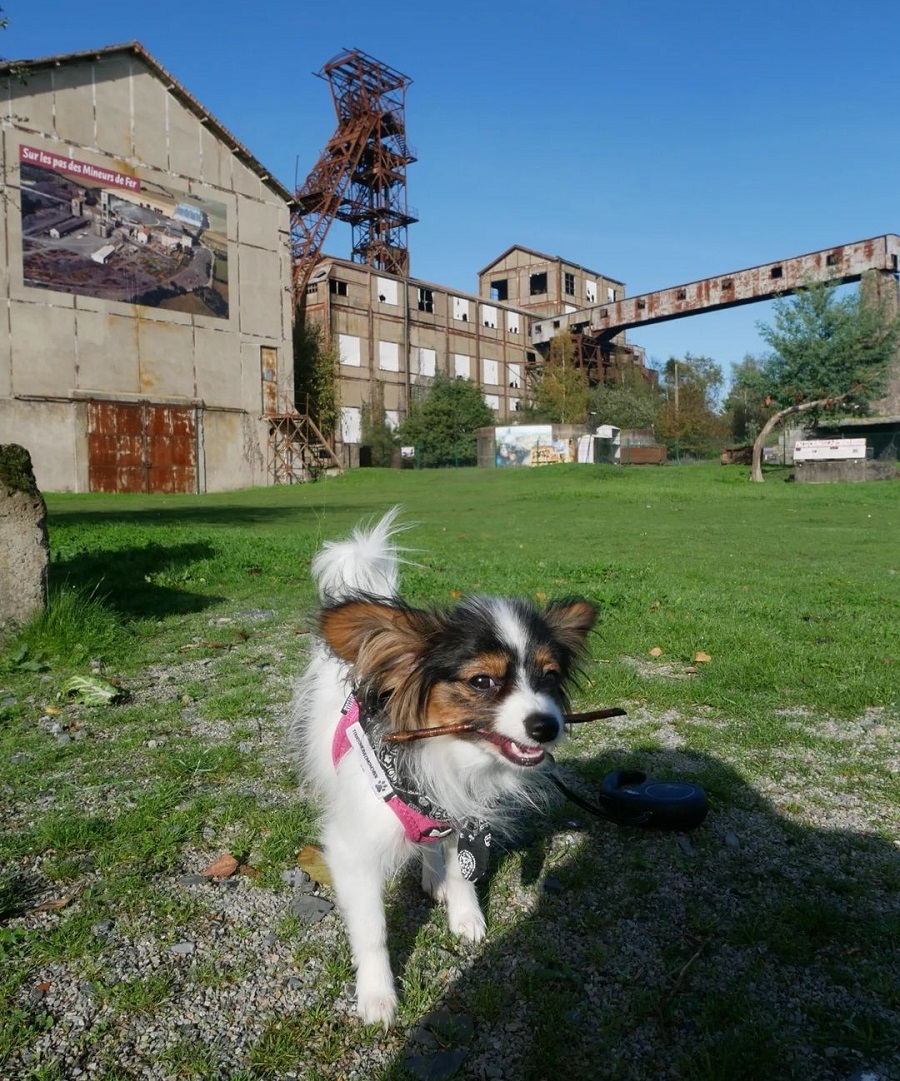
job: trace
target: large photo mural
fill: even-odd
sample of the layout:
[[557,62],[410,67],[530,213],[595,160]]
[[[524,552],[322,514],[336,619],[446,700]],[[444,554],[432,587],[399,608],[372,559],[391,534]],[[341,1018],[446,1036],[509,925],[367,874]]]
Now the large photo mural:
[[220,318],[229,317],[226,205],[124,173],[24,144],[20,148],[20,174],[24,285],[33,287]]

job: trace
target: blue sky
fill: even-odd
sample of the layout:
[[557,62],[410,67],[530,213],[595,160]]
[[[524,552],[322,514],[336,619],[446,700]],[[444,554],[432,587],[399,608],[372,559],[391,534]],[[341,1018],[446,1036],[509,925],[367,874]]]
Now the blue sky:
[[[478,270],[514,243],[564,257],[625,282],[629,294],[670,286],[900,229],[896,195],[900,181],[900,3],[896,0],[736,0],[641,0],[612,5],[566,0],[550,3],[458,0],[453,4],[257,0],[255,4],[205,0],[134,3],[123,0],[1,0],[10,27],[0,35],[0,53],[8,57],[35,57],[138,40],[290,189],[306,175],[336,125],[328,85],[312,75],[343,48],[360,48],[413,79],[407,98],[407,133],[419,160],[408,169],[408,201],[421,220],[409,232],[412,275],[473,292]],[[764,350],[755,325],[771,318],[771,306],[764,304],[659,325],[629,335],[658,361],[687,352],[711,356],[725,367]],[[335,225],[325,247],[336,255],[349,256],[349,233]]]

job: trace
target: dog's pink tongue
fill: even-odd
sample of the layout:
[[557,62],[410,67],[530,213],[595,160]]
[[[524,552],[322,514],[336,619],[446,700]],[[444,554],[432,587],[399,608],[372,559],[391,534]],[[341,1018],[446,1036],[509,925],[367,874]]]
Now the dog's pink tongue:
[[541,747],[524,746],[511,739],[503,739],[499,744],[501,752],[511,761],[518,765],[529,766],[538,764],[544,757],[544,751]]

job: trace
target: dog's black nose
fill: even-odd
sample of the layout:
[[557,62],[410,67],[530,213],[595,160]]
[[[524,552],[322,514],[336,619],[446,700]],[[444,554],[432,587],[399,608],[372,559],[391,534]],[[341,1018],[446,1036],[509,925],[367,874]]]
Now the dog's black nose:
[[532,713],[524,719],[524,728],[529,737],[540,743],[550,742],[558,737],[560,730],[559,720],[553,715],[546,713]]

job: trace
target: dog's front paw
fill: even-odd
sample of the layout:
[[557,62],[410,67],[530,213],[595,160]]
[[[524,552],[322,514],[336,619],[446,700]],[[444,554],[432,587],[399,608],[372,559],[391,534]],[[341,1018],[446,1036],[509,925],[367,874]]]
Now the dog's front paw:
[[396,1021],[397,1009],[397,997],[393,988],[375,988],[365,989],[358,986],[357,991],[357,1011],[365,1024],[380,1024],[386,1031],[390,1029]]
[[486,932],[486,922],[483,914],[477,905],[455,906],[451,905],[448,914],[448,921],[450,929],[455,935],[469,942],[476,943],[484,939]]

